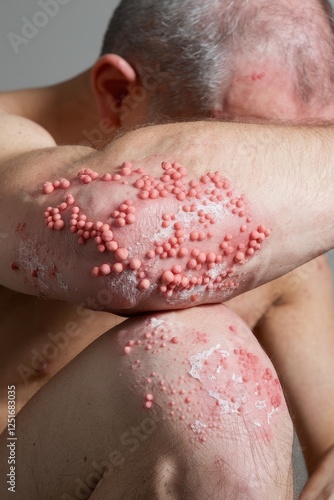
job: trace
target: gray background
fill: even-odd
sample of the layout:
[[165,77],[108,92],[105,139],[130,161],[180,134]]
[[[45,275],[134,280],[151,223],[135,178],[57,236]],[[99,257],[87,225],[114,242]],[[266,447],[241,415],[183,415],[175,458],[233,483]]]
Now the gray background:
[[[4,90],[51,84],[70,77],[88,68],[94,61],[99,52],[103,35],[109,19],[119,0],[61,0],[69,3],[59,6],[59,13],[52,18],[50,16],[46,26],[40,28],[36,36],[25,45],[20,45],[18,54],[15,53],[7,36],[11,32],[20,35],[23,25],[22,16],[31,21],[36,13],[42,10],[39,3],[47,0],[0,0],[0,69],[0,90]],[[330,1],[334,4],[334,0]]]
[[[18,53],[15,52],[8,38],[8,33],[22,34],[22,28],[25,22],[21,17],[25,17],[31,21],[38,12],[43,10],[39,4],[44,0],[1,0],[0,31],[1,40],[0,47],[0,90],[10,90],[29,87],[49,85],[69,78],[88,68],[96,59],[100,50],[102,38],[110,17],[119,0],[58,0],[69,3],[59,6],[59,12],[53,17],[47,16],[45,27],[38,28],[38,32],[27,43],[18,45]],[[305,476],[301,467],[299,483],[302,484]],[[331,260],[334,271],[334,255],[332,251]],[[40,18],[40,22],[45,22],[45,15],[44,20]]]
[[31,21],[38,11],[43,11],[39,3],[48,0],[0,0],[0,66],[1,70],[0,83],[0,90],[16,89],[24,87],[48,85],[68,78],[88,68],[94,61],[99,53],[104,32],[113,11],[119,2],[118,0],[64,0],[67,4],[59,6],[59,12],[53,18],[48,15],[48,21],[45,26],[38,29],[38,33],[25,44],[19,45],[17,54],[16,54],[7,36],[11,32],[21,36],[23,24],[22,16]]

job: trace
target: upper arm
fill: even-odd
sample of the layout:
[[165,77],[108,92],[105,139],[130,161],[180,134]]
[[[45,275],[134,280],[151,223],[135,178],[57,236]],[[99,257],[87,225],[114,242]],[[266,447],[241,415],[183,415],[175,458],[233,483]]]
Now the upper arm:
[[55,147],[56,143],[52,137],[44,128],[30,120],[19,116],[11,115],[4,113],[0,113],[0,165],[2,165],[11,158],[18,156],[31,151],[51,147]]
[[[58,147],[52,137],[44,128],[29,120],[21,117],[1,113],[0,118],[0,207],[0,283],[15,290],[29,293],[33,292],[26,279],[22,279],[10,269],[10,263],[18,258],[20,252],[24,254],[23,258],[32,265],[31,242],[35,241],[37,246],[52,244],[46,233],[43,215],[47,203],[42,191],[43,184],[46,180],[76,175],[78,168],[75,164],[92,153],[91,149],[79,146],[64,146]],[[56,205],[62,201],[62,193],[56,193],[53,198]]]
[[322,256],[283,278],[283,290],[282,297],[265,318],[259,329],[260,341],[270,356],[284,384],[296,419],[297,429],[309,463],[319,458],[334,441],[334,401],[332,396],[334,392],[334,307],[333,288],[331,271],[326,257]]

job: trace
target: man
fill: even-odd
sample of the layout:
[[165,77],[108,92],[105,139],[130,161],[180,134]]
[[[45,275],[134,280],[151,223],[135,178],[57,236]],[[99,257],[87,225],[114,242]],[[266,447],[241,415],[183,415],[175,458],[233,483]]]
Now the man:
[[[233,48],[240,57],[237,61],[240,61],[240,67],[236,64],[235,70],[228,75],[223,76],[215,74],[210,76],[215,76],[216,80],[226,82],[226,93],[222,92],[221,86],[219,87],[220,99],[217,99],[217,87],[215,88],[216,94],[214,97],[215,92],[206,92],[202,86],[202,91],[199,90],[201,84],[192,80],[188,80],[187,85],[181,80],[177,81],[175,74],[170,74],[167,78],[165,69],[167,68],[169,73],[171,66],[167,60],[164,67],[162,63],[161,70],[164,76],[163,82],[159,83],[160,76],[158,74],[158,86],[152,89],[153,85],[151,79],[145,78],[150,75],[145,74],[141,75],[142,83],[146,82],[142,87],[146,91],[145,85],[152,92],[152,96],[146,92],[149,104],[147,109],[146,103],[143,99],[143,95],[138,93],[137,77],[143,67],[146,72],[145,66],[147,62],[139,60],[138,67],[135,67],[136,71],[133,69],[132,65],[125,61],[123,57],[106,55],[97,63],[94,69],[93,74],[95,93],[97,97],[98,107],[100,111],[100,115],[107,121],[99,123],[105,127],[107,122],[109,126],[113,125],[117,127],[121,125],[124,126],[130,126],[141,121],[137,117],[143,114],[142,120],[144,122],[155,114],[162,114],[162,101],[168,99],[168,113],[173,119],[176,115],[174,110],[178,109],[181,116],[188,117],[193,113],[194,103],[196,103],[196,115],[200,114],[206,116],[225,117],[238,116],[236,117],[251,116],[256,116],[257,118],[266,119],[270,116],[279,119],[287,118],[291,119],[304,118],[310,117],[325,118],[329,117],[330,109],[328,102],[330,99],[330,77],[325,78],[322,72],[317,81],[322,83],[322,97],[320,99],[312,93],[312,86],[307,86],[306,89],[301,86],[296,86],[300,91],[300,96],[295,100],[296,95],[292,92],[290,87],[281,89],[284,82],[282,82],[277,74],[277,68],[272,68],[266,61],[266,69],[268,73],[263,74],[262,68],[260,68],[254,63],[254,59],[256,59],[257,53],[252,53],[252,57],[239,51],[242,43],[237,47],[235,46],[238,32],[241,37],[243,23],[248,19],[247,12],[241,15],[241,10],[237,8],[238,4],[235,4],[231,11],[224,12],[223,20],[226,18],[237,24],[234,36],[227,40],[227,47],[229,52]],[[140,159],[150,156],[158,152],[167,154],[169,155],[163,159],[168,160],[172,150],[168,143],[176,145],[177,143],[176,136],[178,140],[177,130],[183,131],[183,126],[180,126],[179,129],[174,128],[171,133],[171,128],[165,127],[160,128],[159,130],[155,129],[151,133],[148,128],[147,131],[135,133],[131,137],[132,142],[131,149],[128,145],[125,149],[129,158],[124,158],[124,140],[129,140],[125,137],[114,144],[112,154],[107,149],[107,154],[103,153],[95,156],[91,156],[91,150],[76,148],[69,148],[71,149],[61,148],[57,149],[49,155],[41,152],[31,153],[21,157],[20,162],[21,166],[19,168],[16,160],[18,154],[31,150],[37,150],[43,147],[55,146],[55,142],[51,138],[44,130],[24,120],[13,117],[12,114],[17,114],[22,116],[27,119],[32,119],[37,122],[36,114],[45,116],[45,120],[40,121],[56,140],[57,143],[79,142],[82,138],[80,127],[85,126],[85,137],[89,136],[91,138],[93,134],[87,133],[87,129],[91,129],[96,127],[96,122],[98,122],[98,118],[90,102],[90,90],[88,84],[88,74],[84,74],[70,82],[61,85],[53,89],[47,89],[41,93],[38,91],[33,91],[26,93],[21,93],[13,95],[4,95],[2,100],[3,108],[8,113],[3,116],[3,127],[6,132],[6,143],[3,148],[3,157],[5,164],[5,173],[12,182],[11,188],[15,190],[19,188],[19,193],[24,191],[17,185],[25,182],[29,192],[32,192],[31,183],[34,179],[24,173],[30,168],[36,169],[36,167],[39,163],[37,170],[41,168],[41,164],[47,167],[48,172],[43,181],[49,180],[52,181],[59,175],[59,170],[63,169],[63,175],[70,171],[75,175],[82,166],[86,166],[94,167],[94,170],[98,170],[97,164],[103,162],[108,167],[110,163],[116,166],[126,159],[136,158],[135,152],[141,151]],[[65,298],[69,300],[74,300],[78,302],[83,302],[87,305],[98,309],[102,307],[112,309],[119,310],[119,308],[111,306],[100,300],[101,303],[96,305],[96,295],[100,289],[98,285],[92,285],[92,278],[90,277],[87,283],[91,292],[93,303],[95,300],[95,306],[88,303],[87,298],[87,291],[83,292],[80,288],[81,283],[75,278],[69,283],[62,278],[69,272],[69,268],[73,268],[73,259],[74,255],[79,255],[76,246],[73,254],[69,253],[71,256],[68,263],[60,262],[57,265],[57,269],[53,270],[53,277],[47,276],[42,283],[44,289],[41,289],[41,282],[36,282],[36,274],[41,273],[45,262],[40,265],[41,256],[34,247],[35,240],[31,236],[31,227],[36,226],[38,219],[35,214],[36,205],[29,202],[25,207],[27,208],[31,219],[25,215],[23,220],[23,216],[22,212],[13,217],[15,221],[10,220],[8,230],[12,232],[14,227],[18,230],[14,240],[10,236],[4,248],[6,258],[8,265],[3,273],[3,283],[8,286],[21,291],[32,293],[36,293],[36,286],[39,292],[46,296]],[[85,314],[81,311],[73,309],[69,306],[58,303],[51,303],[49,307],[44,304],[36,303],[30,299],[25,297],[23,300],[22,307],[29,308],[33,303],[35,308],[33,312],[33,317],[37,313],[39,318],[45,318],[44,331],[37,330],[35,339],[32,338],[24,341],[30,344],[26,349],[24,356],[17,356],[17,348],[13,355],[12,367],[14,366],[14,372],[19,374],[26,381],[36,380],[35,373],[45,374],[48,369],[50,375],[54,374],[61,367],[65,364],[80,350],[87,344],[87,339],[80,339],[75,347],[72,340],[73,334],[71,327],[68,329],[71,333],[67,335],[67,340],[71,337],[72,352],[67,352],[66,356],[59,357],[60,347],[56,357],[56,362],[48,366],[48,360],[45,356],[45,353],[41,354],[41,350],[49,343],[50,338],[57,338],[52,332],[49,332],[52,318],[59,318],[61,313],[63,318],[68,314],[68,318],[69,324],[75,322],[78,327],[73,330],[80,331],[81,327],[86,327],[88,315],[86,316],[82,323],[78,322],[78,314]],[[319,227],[313,234],[305,232],[307,225],[302,215],[301,210],[307,197],[306,195],[299,206],[300,210],[297,209],[296,219],[290,225],[296,232],[295,236],[290,234],[291,246],[297,254],[297,249],[300,255],[296,255],[296,262],[302,263],[308,258],[329,248],[331,244],[329,241],[330,236],[323,231],[320,233]],[[203,161],[204,157],[198,156],[194,142],[196,137],[201,137],[202,143],[199,147],[203,149],[203,143],[209,140],[214,147],[218,147],[214,140],[213,136],[219,129],[215,125],[207,124],[206,127],[207,131],[204,133],[201,129],[202,126],[197,125],[186,127],[188,136],[188,142],[192,147],[192,151],[190,155],[184,150],[187,146],[185,140],[182,149],[178,151],[178,160],[183,161],[185,164],[192,163],[195,158],[199,158]],[[258,131],[260,139],[257,143],[255,139],[248,137],[248,130],[254,130],[246,127],[239,128],[245,132],[238,132],[238,138],[234,127],[230,128],[222,126],[220,130],[225,134],[226,141],[230,139],[235,144],[240,137],[247,146],[253,146],[254,144],[259,148],[263,147],[263,135]],[[272,93],[264,92],[270,88],[266,86],[261,93],[267,104],[269,102],[273,107],[268,115],[265,114],[256,98],[259,93],[255,84],[261,83],[268,78],[270,82],[274,82],[285,97],[284,100],[280,98],[275,98],[276,92]],[[330,39],[331,35],[330,30],[323,12],[319,6],[313,6],[310,1],[309,9],[305,9],[305,15],[308,20],[315,12],[319,21],[319,25],[325,26],[323,34],[324,44],[328,43],[328,47],[330,50]],[[248,186],[251,199],[256,197],[265,207],[268,199],[268,190],[276,184],[274,179],[260,186],[266,186],[266,190],[262,191],[262,195],[258,186]],[[289,234],[289,225],[285,228],[281,229],[281,232],[277,230],[277,224],[275,223],[276,234],[269,238],[267,245],[262,251],[262,257],[267,258],[273,249],[276,243],[278,243],[282,236]],[[101,323],[97,326],[95,321],[94,327],[88,334],[92,339],[102,333],[107,327],[112,326],[110,323],[110,316],[102,314],[95,317],[100,318]],[[250,162],[249,154],[245,159],[244,150],[239,150],[236,144],[233,154],[235,163],[232,166],[235,173],[241,170],[244,162]],[[76,107],[80,102],[80,109],[85,109],[84,116],[79,116],[57,105],[66,98],[71,100],[71,106]],[[90,192],[86,190],[81,192],[76,188],[79,197],[86,206],[90,196],[93,194],[94,197],[99,196],[98,185],[91,184]],[[37,236],[37,241],[46,241],[58,245],[62,245],[64,241],[54,239],[54,234],[46,233],[44,229]],[[187,99],[182,100],[187,104],[182,108],[180,108],[180,102],[176,100],[176,90],[182,83]],[[244,268],[248,274],[249,278],[246,286],[248,286],[252,280],[251,272],[255,270],[259,276],[259,262],[253,266],[251,260]],[[277,265],[275,270],[271,269],[266,276],[257,277],[256,283],[260,283],[283,272]],[[255,19],[259,19],[260,24],[262,21],[262,27],[268,19],[269,12],[273,7],[268,8],[264,3],[261,10],[261,15],[263,14],[263,18],[256,16]],[[26,143],[23,144],[21,140],[15,141],[16,134],[18,129],[21,125],[26,127]],[[25,107],[25,111],[22,112],[23,106],[28,99],[32,101],[38,97],[38,103],[36,107]],[[243,107],[245,103],[240,99],[240,92],[246,88],[248,95],[247,107],[244,109]],[[127,9],[131,9],[131,2],[123,2],[123,10],[119,9],[119,17],[127,13]],[[306,130],[300,133],[310,138],[316,148],[320,142]],[[287,253],[282,257],[286,259],[287,266],[284,271],[291,269],[292,260],[291,255]],[[269,171],[266,159],[262,159],[263,163],[259,163],[259,172]],[[170,14],[165,10],[169,8],[167,4],[163,6],[159,4],[159,9],[162,15],[166,15],[166,19]],[[8,295],[9,291],[4,291],[7,297],[7,304],[14,300],[17,304],[17,295]],[[204,169],[199,168],[194,172],[197,174],[199,173],[204,174],[208,172],[207,165],[211,162],[206,160]],[[30,385],[22,399],[27,399],[28,395],[36,390],[37,387]],[[12,245],[18,242],[22,252],[19,255],[12,250]],[[72,291],[77,289],[79,298],[72,296],[70,297],[66,286],[69,286]],[[269,220],[269,225],[273,225],[275,217],[267,211],[265,218]],[[160,301],[157,305],[148,301],[147,305],[143,306],[149,309],[162,306]],[[323,236],[323,241],[315,243],[310,241],[313,236]],[[48,206],[44,204],[49,198],[41,198],[37,205],[41,207]],[[14,167],[20,171],[16,179],[10,173]],[[251,37],[254,37],[260,26],[253,25],[254,31],[250,30]],[[15,325],[15,331],[19,332],[18,335],[19,337],[23,331],[19,324]],[[143,146],[143,137],[146,141],[151,139],[151,144],[145,147],[145,154]],[[277,137],[285,140],[286,136],[284,130],[283,129]],[[8,202],[9,212],[15,213],[15,207]],[[119,30],[120,35],[119,39],[123,45],[126,38]],[[99,259],[98,264],[98,268],[105,265],[105,259]],[[289,115],[286,114],[286,103],[289,95]],[[140,24],[145,21],[145,16],[142,16],[139,21],[139,28],[144,29]],[[298,82],[298,83],[307,81],[308,72]],[[216,67],[223,67],[221,58],[218,62],[216,59]],[[306,258],[299,252],[307,246],[306,254]],[[197,19],[198,25],[204,22],[204,18],[200,16]],[[49,111],[55,108],[60,115],[56,116]],[[322,207],[317,207],[322,215],[327,211]],[[86,246],[82,255],[81,249],[79,253],[87,259]],[[87,276],[92,267],[91,263],[85,270]],[[208,296],[203,298],[200,297],[196,303],[201,303],[202,300],[208,300]],[[190,56],[188,46],[182,54]],[[251,65],[255,73],[244,70]],[[203,95],[210,95],[210,98],[204,103]],[[211,154],[212,160],[216,162],[218,155]],[[270,140],[272,136],[268,129],[266,139]],[[160,173],[156,165],[152,165],[156,170],[156,178]],[[91,261],[95,260],[91,252],[87,255]],[[123,55],[121,49],[116,46],[114,50]],[[316,50],[317,36],[312,41]],[[283,220],[287,217],[288,209],[282,215]],[[101,168],[101,174],[105,173],[109,168]],[[53,201],[58,205],[58,201],[55,197],[59,193],[55,193]],[[120,27],[126,26],[125,19],[124,22],[119,22]],[[207,78],[205,74],[206,81],[210,82],[214,81],[211,77]],[[59,126],[59,122],[63,123],[66,122],[67,127]],[[136,3],[136,11],[140,14],[142,13]],[[250,4],[249,7],[254,14],[254,5]],[[314,206],[310,206],[308,210],[314,213]],[[146,168],[151,166],[148,162],[143,162]],[[43,314],[39,314],[38,308],[43,308]],[[265,105],[265,112],[269,112],[269,106]],[[135,308],[131,303],[131,307],[133,311],[140,310]],[[213,20],[216,13],[213,8],[212,20]],[[220,31],[220,24],[216,33],[218,37]],[[209,58],[207,58],[206,67],[209,68]],[[13,375],[9,374],[9,378],[13,383]],[[231,63],[226,62],[224,66],[230,67]],[[295,55],[299,53],[297,49],[301,47],[296,46]],[[196,42],[195,44],[194,55],[197,53]],[[190,61],[195,61],[196,57],[190,57]],[[65,244],[64,252],[70,248]],[[123,54],[129,58],[131,63],[131,55]],[[178,48],[182,47],[183,41],[179,43]],[[290,36],[294,33],[290,26]],[[239,290],[242,290],[244,285],[241,283]],[[121,186],[120,191],[128,189]],[[295,166],[295,162],[291,161],[291,166]],[[212,33],[211,24],[208,32]],[[258,224],[262,222],[259,215]],[[228,297],[225,293],[224,297],[219,297],[219,299]],[[209,83],[211,90],[214,84]],[[153,106],[155,106],[155,112],[152,113]],[[255,217],[257,220],[257,213],[255,208]],[[52,269],[48,269],[48,270],[52,276]],[[56,276],[56,287],[54,284],[54,279]],[[181,60],[180,66],[185,67]],[[55,100],[51,99],[50,96],[55,96]],[[95,143],[91,146],[101,146]],[[225,146],[219,152],[225,151]],[[165,54],[164,46],[161,51]],[[226,156],[227,162],[231,157]],[[111,41],[113,44],[113,36],[111,36]],[[309,69],[305,63],[304,68]],[[55,104],[51,104],[52,108],[50,110],[50,102]],[[72,249],[74,245],[69,242]],[[75,269],[77,275],[78,277],[78,269]],[[252,159],[257,159],[256,154]],[[73,163],[73,168],[68,166]],[[12,264],[13,269],[10,269],[10,264]],[[191,18],[192,24],[195,18]],[[171,53],[179,53],[172,50]],[[59,167],[62,163],[65,167]],[[51,333],[51,337],[45,334]],[[236,225],[234,230],[239,229]],[[294,95],[292,100],[290,94]],[[95,137],[100,139],[101,135]],[[187,8],[185,1],[184,3],[185,8]],[[202,97],[199,99],[199,92]],[[71,120],[64,120],[67,117]],[[299,224],[298,233],[296,230]],[[28,320],[25,315],[25,322]],[[33,367],[36,373],[32,372]],[[175,6],[169,6],[173,7],[175,13]],[[152,40],[157,40],[153,36]],[[132,42],[129,47],[133,47]],[[277,141],[277,151],[279,146]],[[236,163],[239,159],[240,164]],[[119,18],[116,17],[116,23]],[[196,92],[196,84],[197,86],[197,95]],[[311,187],[316,190],[315,186]],[[156,59],[160,62],[160,58]],[[307,60],[308,63],[313,62]],[[240,76],[237,78],[238,72]],[[314,71],[310,72],[314,75]],[[278,199],[274,202],[278,203]],[[17,225],[21,222],[21,226]],[[21,369],[17,369],[18,365]],[[144,49],[142,54],[145,54]],[[273,89],[271,84],[270,89]],[[158,149],[155,145],[158,144]],[[276,146],[272,145],[273,149]],[[282,172],[285,170],[282,167]],[[46,257],[43,254],[43,259]],[[58,330],[59,327],[54,327]],[[149,51],[151,54],[151,47]],[[73,95],[76,97],[72,99]],[[132,99],[134,95],[136,98]],[[291,199],[292,194],[290,190]],[[296,202],[298,207],[298,200]],[[24,223],[26,226],[22,227]],[[113,325],[115,321],[113,318]],[[8,223],[6,222],[5,228]],[[83,161],[79,158],[83,158]],[[321,179],[320,185],[323,179]],[[54,350],[52,356],[54,356]]]
[[[20,498],[75,500],[79,499],[192,499],[292,499],[292,470],[291,463],[292,425],[274,368],[248,328],[231,310],[221,304],[139,317],[128,320],[101,337],[83,352],[55,377],[27,404],[18,417],[17,476],[16,495]],[[3,486],[3,498],[11,498]]]

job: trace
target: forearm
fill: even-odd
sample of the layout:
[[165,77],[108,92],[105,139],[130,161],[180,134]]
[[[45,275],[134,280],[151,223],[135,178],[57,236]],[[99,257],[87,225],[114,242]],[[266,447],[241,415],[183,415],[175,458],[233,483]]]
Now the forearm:
[[[286,273],[291,269],[334,246],[334,211],[331,186],[332,178],[331,164],[334,154],[332,129],[288,129],[273,127],[205,122],[151,127],[127,134],[106,148],[104,152],[56,164],[54,158],[45,161],[44,168],[31,175],[20,171],[15,183],[8,177],[9,189],[4,195],[2,223],[9,236],[2,244],[3,284],[22,291],[60,297],[76,302],[85,302],[102,290],[109,299],[108,304],[86,305],[126,313],[150,309],[169,309],[224,300]],[[64,226],[57,230],[49,223],[57,221],[47,209],[59,207],[70,193],[74,200],[60,213]],[[43,184],[63,177],[69,179],[70,187],[43,194]],[[99,176],[87,184],[76,175],[83,168],[90,168]],[[85,218],[90,226],[81,228],[74,224],[73,210],[76,206],[79,210],[77,219]],[[30,242],[35,246],[37,269],[31,269]],[[121,166],[124,161],[132,161],[132,170],[123,175]],[[107,172],[120,177],[110,179],[102,177]],[[220,172],[220,176],[206,177],[210,173]],[[170,167],[162,162],[179,162]],[[151,177],[145,186],[145,174]],[[101,232],[100,222],[106,225]],[[123,213],[121,205],[128,205]]]
[[[273,231],[265,250],[261,254],[262,265],[266,260],[271,267],[274,263],[274,270],[270,271],[276,277],[329,250],[334,247],[334,199],[333,195],[334,169],[334,126],[308,127],[296,127],[208,122],[165,125],[139,130],[123,137],[112,146],[114,152],[127,152],[123,158],[142,160],[158,153],[164,158],[174,159],[187,167],[191,176],[198,178],[209,170],[214,171],[218,170],[231,180],[231,184],[235,194],[245,194],[253,213],[266,220]],[[280,269],[275,268],[275,261],[279,261]]]

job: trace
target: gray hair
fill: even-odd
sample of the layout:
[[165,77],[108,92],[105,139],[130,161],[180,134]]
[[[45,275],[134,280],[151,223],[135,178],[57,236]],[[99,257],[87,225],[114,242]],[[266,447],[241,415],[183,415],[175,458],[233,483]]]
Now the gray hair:
[[[254,55],[260,50],[287,63],[296,82],[296,88],[302,100],[308,102],[325,89],[319,89],[319,85],[331,87],[334,81],[334,51],[333,30],[329,28],[327,37],[323,32],[323,25],[317,24],[312,16],[308,20],[304,15],[304,5],[298,9],[289,7],[289,2],[270,0],[122,0],[110,23],[104,39],[102,53],[117,53],[132,64],[142,80],[149,67],[164,77],[150,95],[150,112],[152,116],[167,115],[171,117],[210,116],[215,108],[222,108],[225,96],[232,79],[237,54]],[[327,0],[314,1],[329,21],[331,17],[331,6]],[[321,73],[328,73],[326,79]]]

